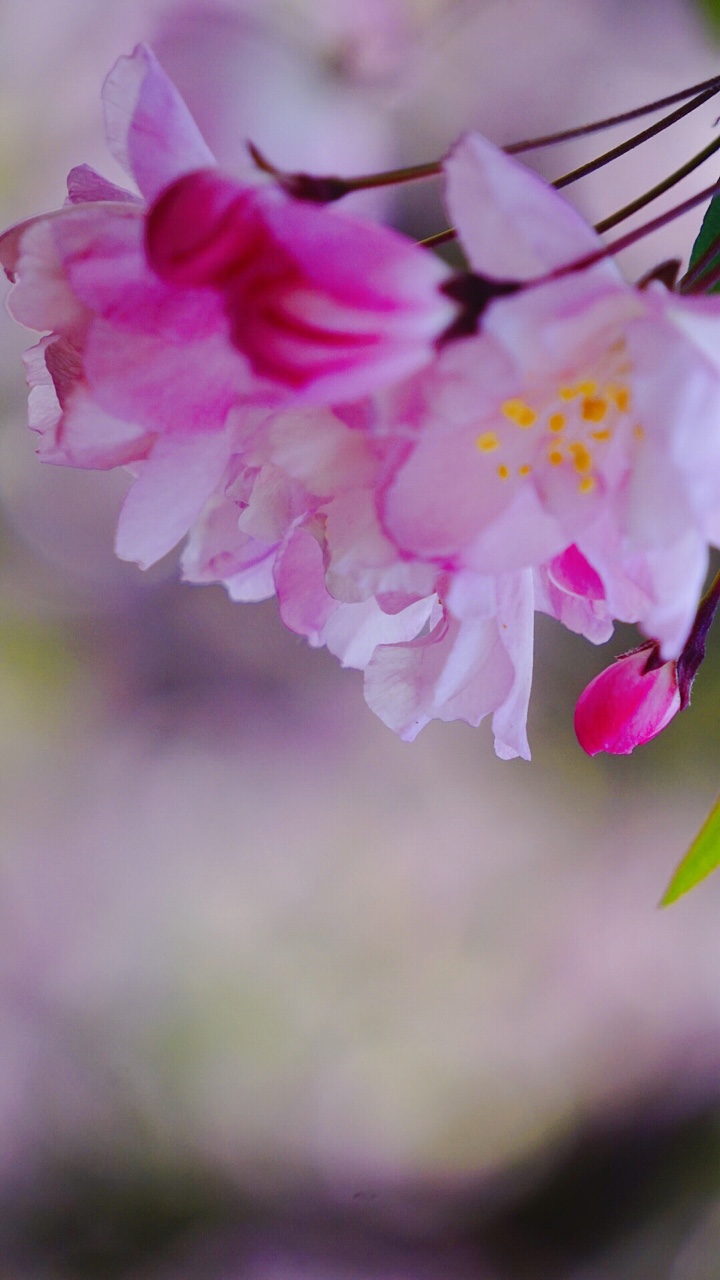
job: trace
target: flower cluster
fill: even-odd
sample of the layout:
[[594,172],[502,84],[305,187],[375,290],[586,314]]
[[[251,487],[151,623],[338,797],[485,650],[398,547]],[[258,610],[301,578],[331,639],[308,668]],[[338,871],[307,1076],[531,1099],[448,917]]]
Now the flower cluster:
[[[46,462],[93,468],[127,467],[135,478],[120,514],[116,552],[146,568],[187,537],[181,565],[187,582],[222,582],[235,601],[256,601],[276,595],[285,625],[365,673],[366,702],[406,741],[432,719],[478,722],[491,714],[497,753],[528,758],[526,719],[531,680],[534,613],[540,609],[597,644],[609,638],[615,619],[637,623],[667,661],[679,657],[690,633],[712,545],[720,544],[720,302],[627,284],[606,258],[580,272],[562,269],[598,249],[598,236],[554,189],[477,134],[462,139],[444,163],[445,201],[472,269],[461,281],[430,251],[389,228],[296,198],[264,173],[238,179],[220,171],[180,97],[149,50],[141,46],[114,66],[103,89],[107,142],[141,194],[115,186],[85,165],[70,172],[66,206],[14,228],[0,239],[0,260],[15,283],[9,305],[16,320],[47,335],[27,354],[31,424]],[[489,306],[467,308],[483,281]]]

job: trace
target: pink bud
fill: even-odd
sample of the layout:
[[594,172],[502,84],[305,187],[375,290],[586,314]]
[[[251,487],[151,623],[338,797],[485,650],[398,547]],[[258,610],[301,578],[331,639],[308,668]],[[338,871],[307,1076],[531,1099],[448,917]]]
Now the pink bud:
[[658,652],[657,645],[646,645],[619,658],[592,681],[582,693],[577,704],[574,721],[577,738],[584,750],[592,757],[602,750],[612,754],[630,754],[634,748],[659,734],[680,709],[682,704],[675,661],[667,661],[648,670]]

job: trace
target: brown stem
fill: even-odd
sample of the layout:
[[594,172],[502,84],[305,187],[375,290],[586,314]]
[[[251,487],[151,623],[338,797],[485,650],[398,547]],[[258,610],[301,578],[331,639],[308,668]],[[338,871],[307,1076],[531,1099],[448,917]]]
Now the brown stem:
[[553,184],[558,190],[600,169],[670,127],[715,95],[720,89],[720,81],[714,88],[707,90],[680,108],[593,160],[586,163],[558,179]]
[[[561,188],[596,170],[661,132],[720,92],[720,77],[716,77],[639,108],[558,133],[506,145],[503,150],[510,155],[537,149],[606,129],[660,109],[679,101],[692,100],[625,142],[557,180],[554,185]],[[316,176],[304,173],[288,173],[273,165],[253,142],[248,142],[248,150],[256,166],[272,177],[293,197],[319,203],[329,203],[357,190],[379,188],[436,176],[442,172],[444,156],[437,160],[378,173],[345,178],[334,175]]]
[[628,232],[623,236],[591,253],[557,268],[543,276],[528,282],[525,287],[531,287],[560,278],[578,271],[584,270],[632,245],[649,234],[664,227],[680,216],[715,196],[720,189],[719,181],[657,217]]
[[647,205],[681,181],[720,149],[720,137],[716,139],[693,158],[647,192],[606,218],[597,223],[595,229],[601,234],[609,230]]
[[669,106],[675,103],[711,90],[716,92],[720,85],[720,76],[715,77],[641,107],[585,125],[576,127],[560,132],[508,145],[504,149],[509,155],[541,148],[558,143],[582,137],[625,123]]

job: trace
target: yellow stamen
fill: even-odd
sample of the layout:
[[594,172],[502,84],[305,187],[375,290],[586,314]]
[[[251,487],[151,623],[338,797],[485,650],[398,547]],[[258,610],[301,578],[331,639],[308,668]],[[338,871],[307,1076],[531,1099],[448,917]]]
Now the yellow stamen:
[[526,476],[531,473],[532,467],[528,464],[522,464],[518,469],[518,474],[521,476]]
[[579,492],[583,494],[587,494],[593,491],[596,486],[596,479],[592,476],[585,476],[579,481],[578,488]]
[[537,413],[521,399],[508,399],[501,406],[501,410],[505,417],[517,425],[524,428],[529,428],[533,426],[537,418]]
[[564,429],[566,420],[564,414],[557,412],[549,416],[548,425],[550,431],[554,433],[559,433]]
[[548,454],[548,459],[551,465],[556,466],[560,465],[563,461],[563,453],[558,448],[552,448]]
[[600,397],[585,397],[582,408],[582,416],[585,421],[594,422],[601,422],[605,417],[607,410],[607,401]]
[[607,394],[620,412],[627,412],[630,406],[630,391],[628,387],[621,385],[609,385],[606,389]]
[[560,398],[567,401],[580,396],[592,397],[597,389],[597,383],[592,380],[584,380],[574,385],[570,385],[560,388],[559,394]]
[[573,442],[568,447],[573,459],[575,469],[580,473],[589,471],[592,466],[592,456],[586,445],[580,442]]
[[607,441],[611,439],[613,434],[611,428],[603,428],[601,429],[597,429],[590,432],[591,438],[597,441]]
[[504,464],[498,465],[497,472],[498,476],[502,479],[507,479],[510,473],[508,467]]
[[492,431],[487,431],[477,436],[475,443],[477,448],[481,451],[488,452],[496,450],[499,446],[499,440],[497,434]]

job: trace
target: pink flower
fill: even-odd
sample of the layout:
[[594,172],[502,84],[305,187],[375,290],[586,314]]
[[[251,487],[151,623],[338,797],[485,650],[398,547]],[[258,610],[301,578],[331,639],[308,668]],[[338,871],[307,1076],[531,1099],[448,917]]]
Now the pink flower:
[[658,735],[682,707],[676,661],[658,662],[658,646],[651,642],[619,658],[595,678],[582,693],[577,703],[574,722],[576,734],[581,746],[591,757],[602,751],[614,754],[629,754],[638,746]]
[[[492,575],[556,564],[573,546],[587,568],[595,621],[576,615],[572,625],[599,640],[612,617],[635,622],[661,642],[664,657],[677,656],[689,631],[707,566],[708,544],[720,541],[720,308],[716,299],[681,299],[658,286],[643,292],[624,285],[613,265],[606,263],[496,300],[486,308],[479,334],[449,344],[436,360],[390,398],[386,429],[408,440],[407,449],[382,493],[382,525],[402,555],[421,558],[447,573],[465,569]],[[480,137],[469,137],[456,148],[446,165],[448,207],[477,272],[499,278],[535,278],[598,247],[597,236],[557,192]],[[543,606],[555,612],[561,603],[543,583]]]
[[439,591],[448,590],[450,598],[431,629],[406,644],[379,645],[366,668],[365,697],[371,709],[406,741],[412,741],[433,718],[445,721],[461,719],[476,727],[486,715],[492,715],[496,754],[502,759],[530,758],[526,727],[532,672],[533,634],[533,595],[531,574],[526,572],[464,584],[439,581]]
[[283,623],[315,646],[325,645],[345,665],[365,670],[365,698],[373,711],[408,742],[432,719],[462,719],[473,725],[492,714],[498,755],[530,757],[525,727],[532,669],[533,583],[529,571],[498,580],[467,574],[437,576],[431,566],[401,558],[378,524],[374,496],[386,464],[387,443],[374,437],[358,405],[353,428],[332,412],[306,409],[267,414],[192,532],[183,557],[183,577],[192,582],[223,581],[234,600],[262,599],[276,592]]
[[148,212],[146,239],[149,262],[167,284],[181,288],[209,286],[221,292],[229,322],[231,342],[245,355],[256,373],[309,400],[326,403],[356,399],[409,375],[431,358],[433,342],[454,318],[455,308],[437,287],[449,276],[443,263],[390,229],[315,206],[289,200],[272,187],[251,188],[208,169],[188,175],[166,189]]
[[[56,464],[105,468],[128,465],[137,477],[120,515],[117,553],[146,567],[175,546],[215,492],[246,433],[250,406],[298,399],[350,399],[410,372],[432,356],[433,342],[456,310],[437,288],[448,272],[432,255],[390,230],[324,210],[299,206],[274,189],[245,187],[212,171],[213,158],[180,97],[150,51],[139,45],[132,56],[120,58],[102,87],[106,134],[111,152],[135,180],[144,199],[153,203],[149,240],[157,272],[146,261],[144,202],[82,165],[70,173],[68,206],[12,229],[0,239],[0,260],[16,283],[10,299],[12,314],[24,325],[49,333],[28,356],[31,427],[40,434],[40,457]],[[181,225],[189,208],[195,220],[194,231],[222,264],[220,275],[200,269],[202,256]],[[177,257],[183,246],[191,251],[180,272]]]

